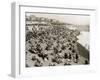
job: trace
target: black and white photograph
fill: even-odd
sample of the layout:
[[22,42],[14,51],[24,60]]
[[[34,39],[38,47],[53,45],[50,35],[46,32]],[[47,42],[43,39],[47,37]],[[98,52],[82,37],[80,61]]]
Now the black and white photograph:
[[27,12],[25,14],[25,66],[26,68],[35,67],[55,66],[65,66],[82,65],[89,65],[90,63],[90,44],[90,36],[89,38],[90,30],[90,17],[89,15],[75,14],[69,14],[51,13]]

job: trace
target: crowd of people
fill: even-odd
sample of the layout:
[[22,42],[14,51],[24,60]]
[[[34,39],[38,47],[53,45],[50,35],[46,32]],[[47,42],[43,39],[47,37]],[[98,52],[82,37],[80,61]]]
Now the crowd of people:
[[[25,43],[26,47],[26,67],[30,67],[34,66],[38,67],[43,66],[48,66],[65,65],[78,64],[80,58],[79,53],[77,47],[77,39],[78,41],[77,37],[80,33],[79,31],[75,30],[71,30],[66,27],[66,25],[60,22],[57,23],[52,21],[53,22],[46,22],[44,23],[48,25],[49,26],[45,27],[47,25],[40,24],[38,26],[38,23],[41,23],[39,22],[41,21],[37,22],[37,24],[33,24],[31,26],[32,26],[32,30],[29,29],[30,26],[28,25],[26,27],[26,45]],[[37,28],[35,27],[36,25],[37,27]]]

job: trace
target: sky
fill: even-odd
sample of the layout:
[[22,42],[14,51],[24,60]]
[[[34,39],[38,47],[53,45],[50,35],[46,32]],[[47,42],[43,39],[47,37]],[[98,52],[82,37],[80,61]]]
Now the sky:
[[89,25],[90,21],[90,16],[80,15],[74,15],[68,14],[64,15],[60,14],[54,14],[40,13],[36,13],[32,12],[34,13],[26,13],[27,16],[31,15],[35,15],[37,17],[43,17],[53,19],[59,20],[59,21],[72,24],[79,25]]

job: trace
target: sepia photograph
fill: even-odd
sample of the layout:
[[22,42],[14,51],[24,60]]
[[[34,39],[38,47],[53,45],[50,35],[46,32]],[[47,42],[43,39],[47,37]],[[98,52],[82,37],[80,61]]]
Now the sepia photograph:
[[85,65],[89,65],[90,63],[90,35],[89,37],[90,31],[90,17],[89,15],[75,14],[71,14],[49,13],[30,12],[26,12],[25,15],[25,66],[26,68],[35,67],[53,66],[62,66]]

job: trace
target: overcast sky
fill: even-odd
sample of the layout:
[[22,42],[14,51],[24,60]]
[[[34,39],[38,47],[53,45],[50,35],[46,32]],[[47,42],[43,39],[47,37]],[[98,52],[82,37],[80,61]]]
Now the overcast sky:
[[43,17],[53,19],[59,20],[59,21],[73,24],[80,25],[89,25],[90,21],[90,16],[78,15],[63,15],[59,14],[61,15],[55,14],[49,14],[35,13],[26,13],[27,16],[31,15],[35,15],[37,17]]

